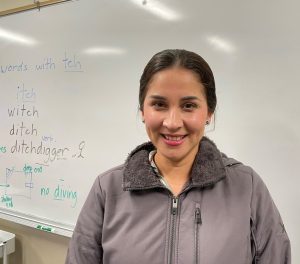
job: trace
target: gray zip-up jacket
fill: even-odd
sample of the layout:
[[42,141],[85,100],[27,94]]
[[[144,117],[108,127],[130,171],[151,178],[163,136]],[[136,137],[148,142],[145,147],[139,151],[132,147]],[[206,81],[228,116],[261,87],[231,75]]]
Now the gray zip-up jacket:
[[164,186],[150,164],[149,159],[149,152],[155,148],[149,142],[136,148],[129,156],[125,164],[110,170],[102,174],[96,179],[79,216],[69,247],[66,264],[197,264],[287,264],[291,263],[290,243],[279,213],[265,185],[257,174],[250,168],[220,153],[213,142],[204,137],[201,141],[199,149],[192,168],[190,181],[178,197],[173,197],[172,193]]

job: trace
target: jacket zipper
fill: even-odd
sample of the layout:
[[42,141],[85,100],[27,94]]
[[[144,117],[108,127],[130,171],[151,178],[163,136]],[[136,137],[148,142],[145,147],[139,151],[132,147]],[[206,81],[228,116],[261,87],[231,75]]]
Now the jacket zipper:
[[202,225],[201,211],[199,207],[197,206],[195,210],[195,222],[194,227],[195,225],[194,234],[195,238],[194,239],[195,243],[194,248],[195,246],[195,264],[198,264],[199,262],[199,230],[201,223]]
[[170,234],[169,251],[168,264],[172,264],[173,255],[175,251],[175,245],[176,227],[176,219],[178,211],[178,197],[172,197],[171,216]]

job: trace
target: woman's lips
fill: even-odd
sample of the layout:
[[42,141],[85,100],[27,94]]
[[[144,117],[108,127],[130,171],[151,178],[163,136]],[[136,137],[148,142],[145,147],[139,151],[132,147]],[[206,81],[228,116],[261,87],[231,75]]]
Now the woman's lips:
[[168,135],[162,134],[163,140],[167,145],[172,146],[177,146],[181,145],[184,141],[185,135],[181,136],[177,135]]

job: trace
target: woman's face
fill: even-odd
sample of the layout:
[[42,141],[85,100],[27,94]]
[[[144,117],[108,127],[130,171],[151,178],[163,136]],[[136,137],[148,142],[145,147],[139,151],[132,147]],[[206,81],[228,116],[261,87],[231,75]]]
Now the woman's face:
[[192,71],[182,68],[170,68],[155,73],[148,85],[148,89],[145,98],[142,114],[144,120],[147,133],[151,141],[157,149],[156,159],[167,160],[174,162],[193,162],[198,149],[199,143],[204,134],[206,121],[210,120],[212,114],[209,113],[203,86],[199,81],[196,75]]

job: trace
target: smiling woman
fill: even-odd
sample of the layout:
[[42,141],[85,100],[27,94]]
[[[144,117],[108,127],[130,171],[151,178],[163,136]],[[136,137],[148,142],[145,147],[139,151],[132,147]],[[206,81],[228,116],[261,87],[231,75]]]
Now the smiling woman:
[[184,50],[165,50],[154,55],[145,68],[140,80],[139,104],[141,113],[150,141],[135,148],[129,155],[125,163],[98,176],[80,213],[69,247],[66,264],[92,264],[101,263],[105,264],[176,263],[180,264],[201,263],[290,264],[290,243],[279,213],[264,183],[253,169],[221,153],[213,142],[204,136],[205,126],[210,120],[216,108],[216,98],[214,76],[208,64],[198,54]]

